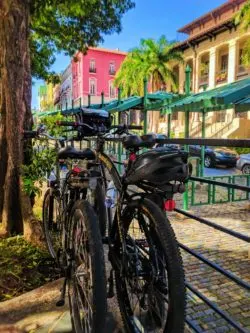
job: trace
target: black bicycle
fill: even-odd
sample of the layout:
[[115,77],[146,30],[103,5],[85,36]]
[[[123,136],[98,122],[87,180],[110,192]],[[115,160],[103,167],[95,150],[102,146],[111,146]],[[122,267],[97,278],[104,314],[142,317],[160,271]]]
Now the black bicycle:
[[[183,192],[189,175],[189,170],[186,153],[179,151],[172,152],[154,149],[138,155],[140,148],[152,148],[156,142],[154,135],[138,136],[129,134],[128,129],[142,129],[137,126],[111,126],[105,129],[86,122],[62,122],[58,125],[71,127],[78,131],[78,137],[96,136],[96,146],[95,150],[86,149],[81,151],[82,157],[91,161],[95,155],[94,161],[100,172],[103,188],[107,189],[107,173],[109,174],[118,193],[114,217],[111,219],[110,209],[107,208],[106,216],[108,216],[108,236],[105,240],[109,247],[109,259],[112,265],[109,278],[109,297],[114,296],[114,283],[116,287],[117,295],[125,329],[129,332],[169,332],[176,333],[184,331],[186,297],[185,292],[184,274],[181,256],[173,230],[165,214],[165,209],[173,207],[173,195],[178,192]],[[128,165],[123,176],[119,175],[114,163],[104,152],[104,143],[113,139],[108,139],[104,136],[112,128],[116,128],[118,134],[127,134],[123,140],[124,147],[129,153]],[[68,153],[72,158],[76,158],[80,152],[73,148],[69,148]],[[93,156],[88,155],[92,151]]]
[[[57,303],[58,307],[64,305],[67,285],[69,299],[71,316],[73,331],[77,333],[86,332],[102,332],[105,326],[106,310],[107,306],[106,301],[106,284],[103,245],[98,220],[95,210],[95,204],[92,200],[97,192],[97,186],[101,174],[89,166],[84,169],[74,168],[68,173],[62,185],[58,175],[54,179],[49,181],[49,187],[45,194],[43,204],[43,226],[45,238],[49,252],[56,263],[55,269],[59,268],[64,279],[60,298]],[[26,131],[23,135],[27,138],[33,138],[46,137],[52,140],[58,140],[45,132],[37,131]],[[64,150],[58,153],[58,163],[68,148],[67,146]],[[88,149],[89,159],[94,160],[96,156]],[[86,157],[86,150],[82,155],[80,154],[77,158],[82,159]]]

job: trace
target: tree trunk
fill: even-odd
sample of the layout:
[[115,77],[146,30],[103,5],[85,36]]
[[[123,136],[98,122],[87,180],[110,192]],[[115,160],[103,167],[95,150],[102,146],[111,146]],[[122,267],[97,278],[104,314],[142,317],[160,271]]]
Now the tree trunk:
[[22,160],[22,154],[21,133],[23,129],[24,120],[29,118],[31,99],[31,76],[30,72],[29,35],[29,0],[1,0],[0,5],[0,112],[1,116],[0,133],[0,218],[2,232],[7,235],[23,232],[23,222],[21,204],[20,177],[20,171]]

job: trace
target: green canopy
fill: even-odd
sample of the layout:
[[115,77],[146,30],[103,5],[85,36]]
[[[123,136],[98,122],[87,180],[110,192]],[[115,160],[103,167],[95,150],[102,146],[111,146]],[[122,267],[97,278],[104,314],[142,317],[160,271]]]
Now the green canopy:
[[[108,103],[98,104],[91,104],[88,106],[81,106],[83,107],[93,109],[102,109],[107,111],[111,113],[127,111],[133,109],[139,109],[160,111],[164,111],[172,102],[180,97],[179,95],[165,92],[156,92],[151,94],[147,94],[146,99],[146,105],[144,105],[144,97],[134,96],[118,100],[114,100]],[[64,115],[73,115],[81,112],[81,107],[74,108],[60,111],[44,112],[36,112],[35,115],[39,117],[47,115],[52,115],[56,114],[60,112]]]
[[200,112],[216,111],[235,107],[236,111],[250,110],[250,78],[241,80],[213,89],[199,93],[191,95],[187,97],[181,99],[169,105],[169,109],[173,112],[181,111]]

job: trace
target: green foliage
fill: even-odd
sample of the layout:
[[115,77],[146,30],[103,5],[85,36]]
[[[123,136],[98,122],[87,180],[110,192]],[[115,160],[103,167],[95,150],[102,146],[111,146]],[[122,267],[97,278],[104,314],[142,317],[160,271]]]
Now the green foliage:
[[150,80],[152,91],[160,90],[169,81],[176,89],[176,78],[170,66],[170,62],[183,62],[183,54],[174,48],[176,44],[172,42],[168,42],[165,36],[163,36],[157,41],[150,39],[142,39],[140,43],[139,47],[132,49],[121,66],[116,76],[115,81],[116,86],[120,86],[122,89],[122,96],[143,95],[143,80],[145,79]]
[[[42,184],[46,179],[46,175],[51,172],[55,165],[56,161],[56,157],[57,153],[54,145],[51,146],[52,143],[46,138],[42,140],[33,140],[33,146],[30,163],[22,166],[22,176],[24,189],[26,193],[30,196],[36,195],[41,193],[40,188]],[[56,121],[69,120],[71,119],[64,117],[59,113],[53,116],[46,116],[40,119],[40,122],[46,126],[46,131],[52,136],[58,138],[64,135],[63,131],[65,129],[56,125]]]
[[240,155],[243,154],[249,154],[250,152],[250,148],[242,148],[238,147],[234,147],[230,149],[237,151],[235,152],[238,152],[236,153]]
[[[246,32],[249,29],[250,25],[250,0],[248,0],[246,3],[238,13],[235,18],[235,24],[240,26],[242,32]],[[248,38],[245,43],[243,48],[242,61],[245,66],[250,66],[250,42],[249,38]]]
[[55,149],[49,147],[49,141],[44,141],[41,146],[40,142],[36,140],[34,142],[34,150],[33,148],[31,163],[27,165],[23,165],[22,170],[22,176],[24,189],[26,193],[30,196],[38,194],[39,196],[41,193],[40,188],[45,180],[46,175],[52,170],[55,164],[56,160],[56,153]]
[[37,266],[40,261],[48,256],[47,252],[46,252],[31,245],[20,236],[17,236],[6,239],[0,240],[0,301],[3,301],[19,295],[20,294],[38,287],[44,284],[49,279],[46,277],[37,272]]
[[47,127],[46,128],[46,129],[51,136],[58,137],[65,135],[65,128],[63,127],[58,126],[57,123],[59,121],[73,121],[73,118],[71,117],[67,117],[63,116],[59,111],[58,113],[52,116],[50,115],[42,117],[41,117],[39,122]]
[[88,46],[94,46],[98,43],[103,41],[103,35],[121,31],[121,16],[130,9],[134,7],[134,2],[131,0],[71,0],[35,0],[31,2],[31,12],[30,29],[31,35],[30,39],[32,62],[32,72],[35,77],[48,80],[51,73],[49,72],[50,66],[54,63],[55,59],[54,54],[57,52],[63,51],[67,54],[72,56],[77,50],[86,51]]

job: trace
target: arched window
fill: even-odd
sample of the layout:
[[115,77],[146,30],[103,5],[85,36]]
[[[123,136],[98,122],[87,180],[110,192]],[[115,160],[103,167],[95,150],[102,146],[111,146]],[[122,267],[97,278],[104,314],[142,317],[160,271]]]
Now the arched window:
[[94,73],[96,73],[96,64],[94,59],[91,59],[90,62],[89,72]]
[[115,62],[113,61],[109,63],[109,74],[111,75],[115,75],[116,71],[115,66]]
[[116,96],[116,90],[114,86],[113,85],[113,81],[109,81],[109,97],[111,98],[115,98]]
[[89,81],[89,91],[90,95],[96,95],[97,88],[96,79],[94,78],[90,78]]

